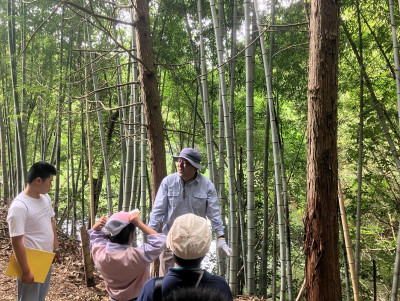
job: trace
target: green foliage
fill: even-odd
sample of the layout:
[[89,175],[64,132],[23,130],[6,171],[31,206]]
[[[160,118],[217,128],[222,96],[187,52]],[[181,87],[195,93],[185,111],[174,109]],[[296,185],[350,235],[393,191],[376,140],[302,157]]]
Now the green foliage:
[[[24,2],[25,18],[21,1],[15,1],[15,32],[18,62],[16,91],[21,99],[22,121],[27,140],[26,154],[28,165],[40,159],[51,160],[54,156],[55,134],[59,116],[62,123],[60,190],[59,208],[62,213],[73,197],[68,188],[76,185],[78,218],[88,218],[89,196],[87,136],[86,112],[90,125],[94,179],[103,178],[103,159],[93,92],[93,83],[87,46],[84,13],[79,7],[47,1]],[[386,1],[360,1],[363,62],[372,87],[367,87],[364,80],[363,103],[363,152],[360,280],[362,299],[372,298],[372,260],[376,261],[379,296],[384,300],[389,295],[395,255],[400,207],[398,172],[381,126],[369,88],[373,89],[374,94],[384,110],[387,125],[398,151],[398,116],[396,84],[390,66],[394,67],[390,22]],[[299,1],[288,5],[278,4],[276,10],[276,27],[268,27],[271,23],[270,14],[264,17],[266,31],[263,37],[266,45],[268,60],[273,29],[272,91],[288,185],[292,258],[295,292],[301,288],[304,272],[303,243],[303,218],[306,204],[308,61],[308,25],[303,12],[310,10]],[[193,134],[195,146],[200,148],[203,158],[207,157],[206,150],[203,106],[197,79],[199,72],[195,67],[199,62],[199,23],[196,1],[168,1],[150,2],[150,23],[162,110],[168,170],[174,171],[170,155],[178,153],[181,148],[191,146]],[[94,70],[99,82],[99,98],[103,107],[102,114],[106,133],[110,130],[108,150],[113,196],[114,210],[117,210],[124,176],[121,172],[126,166],[124,147],[128,141],[140,142],[140,130],[136,128],[132,137],[128,133],[128,123],[136,124],[128,118],[128,110],[118,110],[120,92],[130,99],[132,85],[125,85],[118,91],[116,57],[120,60],[122,82],[132,81],[131,69],[133,65],[126,49],[133,55],[131,47],[132,26],[119,23],[115,38],[111,22],[102,16],[131,22],[129,1],[119,1],[120,7],[111,3],[93,2],[88,7],[97,15],[87,17],[90,22],[94,51]],[[341,26],[339,52],[338,117],[339,178],[342,184],[352,242],[356,236],[356,222],[358,178],[360,95],[360,69],[355,55]],[[254,100],[255,222],[256,241],[260,241],[265,234],[268,239],[268,283],[271,283],[272,240],[280,237],[273,237],[272,224],[267,233],[263,233],[263,210],[266,205],[271,218],[275,193],[274,165],[270,133],[266,133],[268,109],[265,71],[259,42],[255,42]],[[8,45],[7,0],[0,3],[0,74],[1,86],[0,95],[7,132],[7,166],[13,180],[16,174],[15,117]],[[235,151],[243,168],[244,180],[241,184],[244,209],[247,201],[246,125],[246,71],[243,33],[238,33],[234,98]],[[208,88],[214,141],[218,144],[219,114],[219,89],[217,52],[209,2],[202,1],[204,41],[206,51]],[[229,76],[233,73],[230,53],[232,38],[232,7],[230,2],[225,2],[224,21],[225,76],[229,94]],[[341,22],[347,26],[360,54],[360,42],[355,1],[341,1]],[[107,213],[106,191],[104,182],[99,192],[98,215]],[[260,279],[261,248],[259,243],[256,249],[256,278]],[[238,1],[238,31],[243,21],[243,1]],[[71,144],[68,158],[68,116],[71,120]],[[264,175],[265,154],[268,154],[268,172]],[[269,144],[265,150],[265,138],[269,136]],[[268,203],[264,203],[265,190],[268,194]],[[83,1],[73,1],[78,6],[83,6]],[[191,42],[185,18],[190,26]],[[215,154],[218,158],[218,148],[214,145]],[[70,174],[67,179],[67,160]],[[139,196],[134,196],[135,206]],[[25,57],[25,69],[21,67]],[[63,100],[59,109],[59,98]],[[72,176],[72,162],[75,169]],[[82,213],[82,200],[85,208]]]

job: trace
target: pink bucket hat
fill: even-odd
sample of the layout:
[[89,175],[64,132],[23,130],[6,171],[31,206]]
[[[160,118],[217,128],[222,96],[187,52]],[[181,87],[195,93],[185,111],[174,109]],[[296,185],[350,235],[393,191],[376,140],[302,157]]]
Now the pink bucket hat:
[[133,211],[129,212],[125,212],[121,211],[110,216],[106,223],[104,227],[106,229],[106,233],[112,235],[110,236],[115,236],[119,234],[123,228],[124,228],[130,223],[129,219],[130,215]]

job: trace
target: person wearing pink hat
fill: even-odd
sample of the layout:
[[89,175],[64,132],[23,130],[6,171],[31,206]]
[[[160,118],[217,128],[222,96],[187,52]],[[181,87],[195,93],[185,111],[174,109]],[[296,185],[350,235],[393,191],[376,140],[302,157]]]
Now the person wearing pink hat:
[[[101,274],[105,282],[106,289],[111,298],[110,301],[123,301],[136,300],[143,285],[150,277],[150,263],[154,261],[160,254],[165,247],[166,235],[157,232],[143,223],[139,216],[139,210],[136,209],[130,212],[119,212],[111,215],[109,219],[103,216],[93,225],[92,229],[88,231],[90,239],[90,248],[95,265]],[[136,227],[142,231],[147,237],[147,243],[144,243],[141,247],[135,248],[131,245],[133,241]]]
[[[223,251],[226,255],[231,256],[232,250],[227,244],[224,235],[224,226],[220,214],[218,196],[214,184],[205,176],[197,172],[198,169],[205,169],[200,163],[202,158],[200,153],[196,150],[192,148],[184,148],[178,156],[173,156],[173,160],[177,162],[178,172],[165,177],[159,187],[150,216],[149,226],[157,231],[162,223],[163,225],[162,232],[167,235],[176,218],[187,213],[192,213],[198,216],[209,219],[217,237],[217,248]],[[159,275],[163,276],[168,272],[168,268],[174,265],[172,253],[166,248],[160,256],[160,262]]]

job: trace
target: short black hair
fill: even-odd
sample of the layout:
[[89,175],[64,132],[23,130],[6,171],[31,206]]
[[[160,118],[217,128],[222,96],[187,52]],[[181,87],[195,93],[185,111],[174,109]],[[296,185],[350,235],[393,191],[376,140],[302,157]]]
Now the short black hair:
[[52,175],[56,175],[57,173],[56,168],[51,164],[47,162],[43,161],[39,161],[39,162],[34,163],[30,168],[27,175],[27,182],[28,184],[32,183],[35,179],[39,177],[44,180],[48,178]]
[[201,263],[204,258],[204,256],[200,257],[201,258],[193,259],[189,260],[183,259],[179,257],[174,254],[173,253],[173,258],[174,260],[179,266],[184,267],[196,267],[194,268],[200,267]]
[[105,236],[113,243],[124,244],[128,244],[129,242],[130,237],[131,233],[135,231],[136,227],[131,223],[130,223],[122,229],[118,234],[114,236],[109,235]]
[[181,287],[173,290],[162,300],[167,301],[184,301],[188,300],[195,301],[227,301],[230,299],[220,291],[214,288],[210,288],[203,286],[195,287],[191,286],[189,287]]

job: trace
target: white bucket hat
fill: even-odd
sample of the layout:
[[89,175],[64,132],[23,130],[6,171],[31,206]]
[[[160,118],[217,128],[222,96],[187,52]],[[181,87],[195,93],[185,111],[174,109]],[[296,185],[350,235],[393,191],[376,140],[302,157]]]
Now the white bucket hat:
[[211,232],[207,224],[206,219],[191,213],[177,217],[176,218],[167,236],[166,246],[178,257],[185,260],[191,260],[203,257],[209,252],[211,241]]
[[204,169],[205,167],[200,164],[200,163],[202,159],[201,154],[196,150],[192,148],[184,148],[182,150],[178,156],[173,156],[174,161],[177,162],[179,158],[183,158],[190,162],[191,165],[198,169]]

